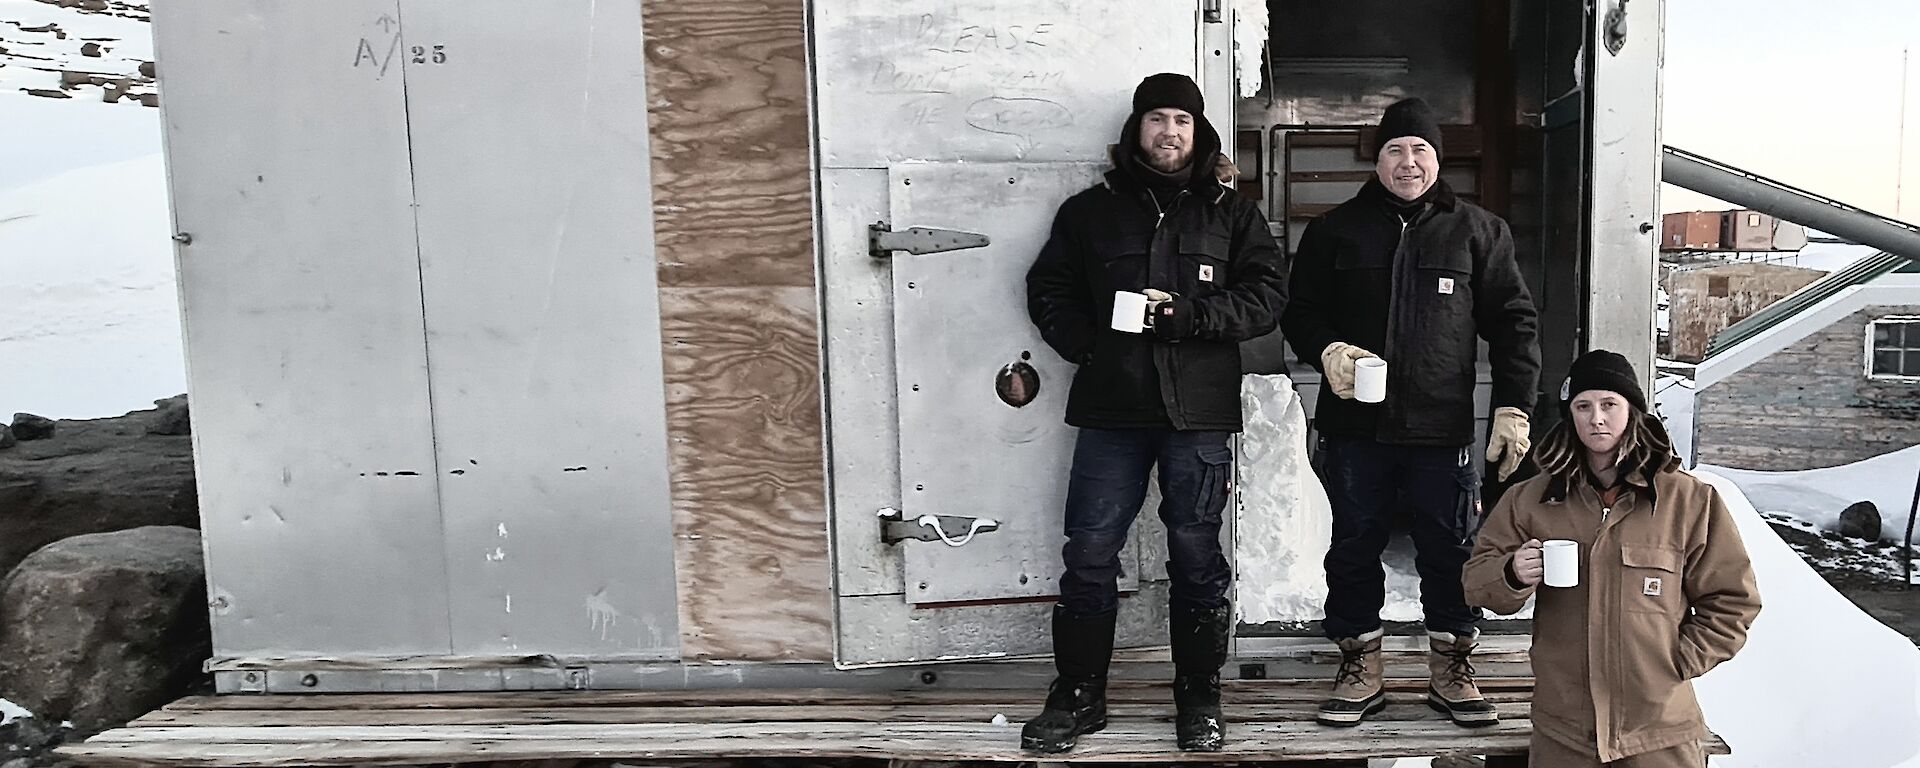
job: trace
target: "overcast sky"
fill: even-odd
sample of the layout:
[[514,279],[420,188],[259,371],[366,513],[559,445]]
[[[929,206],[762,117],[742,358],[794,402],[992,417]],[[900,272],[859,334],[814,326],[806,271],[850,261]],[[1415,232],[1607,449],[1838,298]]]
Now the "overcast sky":
[[[1667,0],[1667,42],[1664,78],[1664,139],[1666,143],[1881,213],[1894,214],[1903,45],[1913,50],[1907,105],[1905,181],[1901,207],[1908,221],[1920,215],[1920,102],[1920,0]],[[1667,211],[1724,207],[1669,184],[1662,189],[1662,207]]]

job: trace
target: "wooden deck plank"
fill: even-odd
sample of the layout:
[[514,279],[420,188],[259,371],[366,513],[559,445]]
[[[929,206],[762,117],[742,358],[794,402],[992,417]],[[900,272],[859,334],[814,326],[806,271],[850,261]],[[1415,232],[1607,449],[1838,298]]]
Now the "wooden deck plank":
[[[860,690],[830,689],[756,690],[596,691],[525,691],[517,692],[196,696],[183,698],[163,707],[167,711],[216,710],[450,709],[560,707],[810,705],[818,706],[843,705],[1027,701],[1039,694],[1037,689],[972,689]],[[1323,695],[1326,684],[1320,681],[1226,681],[1223,686],[1229,699],[1245,701],[1282,700]],[[1109,686],[1110,701],[1158,701],[1169,696],[1166,682],[1117,680]],[[1522,692],[1531,691],[1531,679],[1480,677],[1478,682],[1483,691]],[[1389,678],[1388,691],[1409,692],[1424,691],[1425,678]]]
[[[562,724],[659,723],[836,722],[988,722],[997,714],[1018,720],[1037,713],[1041,699],[1035,696],[1022,700],[960,704],[808,707],[774,706],[702,707],[509,708],[420,710],[300,710],[254,711],[218,710],[189,711],[161,710],[131,722],[127,727],[236,727]],[[1238,722],[1313,718],[1319,696],[1284,702],[1242,702],[1229,698],[1222,709],[1228,720]],[[1170,720],[1175,712],[1171,700],[1110,704],[1109,713],[1115,719]],[[1421,694],[1391,693],[1385,718],[1399,720],[1439,718],[1427,707]],[[1490,694],[1488,698],[1500,707],[1502,716],[1527,717],[1528,703],[1524,694]]]
[[[686,724],[552,725],[529,730],[495,727],[292,728],[145,728],[114,731],[60,750],[68,758],[99,765],[208,766],[226,768],[313,765],[437,763],[540,759],[698,759],[776,757],[866,757],[924,760],[1030,761],[1033,756],[1018,749],[1018,725],[886,723],[753,723],[691,726]],[[1477,754],[1513,754],[1525,749],[1530,727],[1522,720],[1469,731],[1441,720],[1367,723],[1345,730],[1304,722],[1233,724],[1228,749],[1218,753],[1182,753],[1174,747],[1171,729],[1159,722],[1117,722],[1070,754],[1048,758],[1060,762],[1217,762]]]
[[[132,724],[59,749],[62,756],[90,765],[227,768],[583,760],[674,760],[686,763],[773,758],[882,758],[913,761],[1031,762],[1033,756],[1018,750],[1019,724],[1037,704],[1037,691],[1005,689],[897,691],[784,691],[766,690],[457,694],[329,695],[293,697],[235,696],[181,700]],[[1323,685],[1296,681],[1231,681],[1226,688],[1230,746],[1222,753],[1181,753],[1171,744],[1173,710],[1165,683],[1116,684],[1110,727],[1058,762],[1222,763],[1454,755],[1519,755],[1530,739],[1530,688],[1515,680],[1489,692],[1503,719],[1490,729],[1462,729],[1427,707],[1418,680],[1395,680],[1386,711],[1353,729],[1328,728],[1312,721]],[[1715,737],[1704,742],[1709,754],[1728,754],[1727,744]],[[994,715],[1005,715],[1008,724],[992,725]],[[461,701],[468,706],[427,706]]]

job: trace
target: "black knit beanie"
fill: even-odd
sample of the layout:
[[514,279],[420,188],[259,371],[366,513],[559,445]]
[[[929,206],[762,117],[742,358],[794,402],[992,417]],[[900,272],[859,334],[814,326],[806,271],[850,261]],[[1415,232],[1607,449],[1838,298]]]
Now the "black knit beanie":
[[1170,107],[1183,110],[1197,117],[1204,116],[1204,100],[1201,90],[1193,80],[1185,75],[1174,73],[1161,73],[1146,77],[1136,88],[1132,98],[1132,121],[1137,122],[1146,112],[1159,108]]
[[1563,411],[1570,409],[1571,400],[1580,393],[1591,390],[1604,390],[1619,394],[1642,413],[1649,412],[1648,404],[1633,367],[1624,356],[1608,350],[1593,350],[1582,355],[1573,362],[1560,393],[1560,403]]
[[1376,156],[1387,143],[1397,138],[1413,136],[1426,140],[1433,148],[1437,156],[1443,153],[1442,138],[1438,121],[1432,108],[1421,98],[1407,98],[1390,105],[1385,111],[1375,134],[1374,149]]
[[[1211,159],[1221,150],[1220,136],[1204,115],[1204,100],[1200,88],[1189,76],[1175,73],[1161,73],[1145,77],[1136,88],[1132,100],[1133,110],[1122,128],[1114,160],[1116,168],[1122,168],[1150,187],[1166,184],[1202,186],[1217,184],[1213,179]],[[1191,114],[1194,120],[1193,159],[1184,170],[1185,181],[1174,175],[1161,174],[1140,161],[1138,145],[1142,117],[1148,111],[1167,107],[1181,109]]]

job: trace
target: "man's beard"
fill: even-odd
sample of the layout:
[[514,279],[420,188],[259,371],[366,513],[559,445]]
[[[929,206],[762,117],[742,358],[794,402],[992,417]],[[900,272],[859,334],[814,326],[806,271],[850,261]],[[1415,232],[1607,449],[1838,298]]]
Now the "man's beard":
[[1162,153],[1155,151],[1143,152],[1143,159],[1148,166],[1163,173],[1175,173],[1187,167],[1191,162],[1193,151],[1189,148],[1185,148],[1165,160]]

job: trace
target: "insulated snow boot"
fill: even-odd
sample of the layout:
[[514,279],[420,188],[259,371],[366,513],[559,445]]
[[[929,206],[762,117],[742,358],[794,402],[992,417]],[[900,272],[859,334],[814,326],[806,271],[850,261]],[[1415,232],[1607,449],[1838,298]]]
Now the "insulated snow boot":
[[1057,606],[1053,612],[1052,631],[1057,678],[1051,684],[1043,712],[1025,724],[1021,739],[1022,749],[1047,753],[1065,752],[1076,746],[1078,736],[1103,730],[1108,722],[1105,690],[1113,646],[1116,611],[1088,616],[1073,616]]
[[1476,686],[1470,657],[1477,644],[1477,630],[1471,634],[1457,635],[1453,633],[1429,631],[1430,648],[1428,658],[1430,685],[1427,695],[1429,706],[1448,715],[1456,724],[1467,727],[1481,727],[1495,724],[1498,718],[1494,706],[1483,698]]
[[1331,696],[1320,705],[1316,720],[1323,725],[1346,727],[1358,725],[1369,715],[1379,712],[1385,707],[1382,649],[1384,629],[1377,629],[1360,636],[1335,639],[1342,656]]
[[1175,667],[1173,690],[1176,707],[1176,734],[1178,748],[1191,751],[1221,751],[1224,743],[1224,720],[1221,709],[1220,669],[1226,661],[1231,617],[1230,607],[1203,608],[1175,608],[1170,618],[1171,652]]

